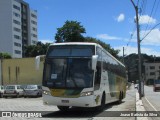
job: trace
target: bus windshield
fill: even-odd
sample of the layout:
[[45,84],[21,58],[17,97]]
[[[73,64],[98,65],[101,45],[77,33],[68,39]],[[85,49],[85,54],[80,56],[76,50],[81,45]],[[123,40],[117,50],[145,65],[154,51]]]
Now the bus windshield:
[[43,81],[43,85],[52,88],[88,88],[93,86],[93,72],[91,68],[91,58],[51,58],[53,59],[47,58],[49,59],[46,59],[44,76]]

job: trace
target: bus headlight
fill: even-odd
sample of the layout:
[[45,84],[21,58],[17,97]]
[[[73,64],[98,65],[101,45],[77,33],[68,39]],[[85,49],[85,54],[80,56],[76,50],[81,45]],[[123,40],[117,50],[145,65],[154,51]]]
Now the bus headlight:
[[50,92],[50,91],[43,90],[43,94],[47,95],[51,95]]
[[86,92],[82,92],[80,96],[88,96],[93,95],[93,91],[90,91]]

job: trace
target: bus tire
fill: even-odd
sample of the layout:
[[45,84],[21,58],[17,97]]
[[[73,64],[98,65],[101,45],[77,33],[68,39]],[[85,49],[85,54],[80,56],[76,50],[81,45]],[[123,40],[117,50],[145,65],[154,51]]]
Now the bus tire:
[[69,106],[57,106],[57,108],[61,111],[68,111],[69,110]]
[[0,93],[0,98],[3,98],[3,93]]
[[122,92],[120,91],[118,103],[120,104],[122,101]]
[[101,101],[101,105],[99,107],[98,105],[98,110],[100,111],[104,111],[103,110],[105,106],[105,101],[106,97],[105,99],[105,93],[103,93]]

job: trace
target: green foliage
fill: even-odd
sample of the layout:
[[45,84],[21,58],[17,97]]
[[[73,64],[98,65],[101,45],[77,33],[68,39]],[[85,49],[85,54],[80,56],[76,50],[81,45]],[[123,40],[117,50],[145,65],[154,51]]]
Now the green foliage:
[[12,56],[7,53],[0,53],[0,58],[8,59],[12,58],[10,57]]
[[83,38],[82,33],[85,33],[85,29],[81,24],[80,26],[80,22],[74,21],[66,21],[64,25],[62,26],[64,27],[58,28],[57,27],[57,32],[55,37],[56,43],[63,42],[80,42],[84,41],[84,36]]
[[85,42],[91,42],[100,44],[103,48],[111,54],[116,58],[119,59],[118,52],[119,54],[119,50],[115,50],[112,48],[111,47],[108,43],[107,45],[106,43],[99,40],[95,38],[90,37],[86,37],[85,40]]
[[55,37],[56,43],[63,42],[91,42],[100,44],[101,46],[115,57],[119,59],[118,52],[119,54],[119,50],[114,50],[113,47],[112,49],[110,45],[95,38],[89,37],[84,37],[83,38],[82,33],[86,33],[85,29],[81,24],[80,26],[80,22],[74,21],[66,21],[64,25],[61,28],[57,28],[57,32]]
[[25,51],[25,57],[34,57],[38,55],[42,55],[46,54],[48,48],[50,44],[50,43],[43,44],[42,42],[38,42],[37,45],[34,45],[26,46]]

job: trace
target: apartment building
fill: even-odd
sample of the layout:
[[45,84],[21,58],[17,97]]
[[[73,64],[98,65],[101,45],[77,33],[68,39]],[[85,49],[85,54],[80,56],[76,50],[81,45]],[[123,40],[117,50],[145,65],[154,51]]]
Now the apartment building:
[[147,84],[153,84],[153,80],[156,79],[158,79],[160,76],[160,63],[156,63],[158,62],[154,63],[144,63],[145,69],[145,76],[144,77],[146,78],[144,78]]
[[29,4],[25,2],[22,0],[0,0],[0,52],[5,52],[9,53],[12,57],[13,58],[20,58],[25,57],[24,54],[25,45],[26,46],[36,44],[38,40],[37,31],[37,11],[33,10],[30,9]]

